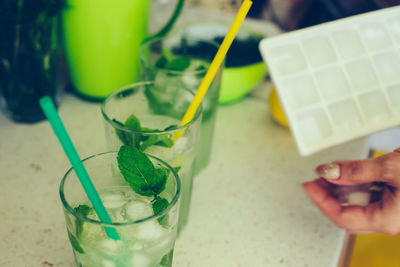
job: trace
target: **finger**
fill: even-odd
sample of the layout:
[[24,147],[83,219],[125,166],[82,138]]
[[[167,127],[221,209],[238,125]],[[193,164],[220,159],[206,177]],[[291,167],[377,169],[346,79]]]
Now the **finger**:
[[371,159],[359,160],[336,161],[330,164],[324,164],[317,167],[316,171],[319,176],[328,179],[333,183],[343,185],[354,185],[373,182],[376,181],[380,181],[389,183],[393,185],[400,185],[400,153],[396,152],[392,152],[376,158]]
[[355,233],[370,232],[375,232],[381,222],[381,210],[378,204],[371,204],[364,208],[362,207],[354,206],[342,207],[338,200],[333,197],[331,193],[331,186],[322,178],[313,181],[304,183],[303,187],[312,201],[320,210],[324,214],[334,222],[338,227],[343,228]]
[[332,219],[336,224],[339,227],[346,229],[352,233],[371,233],[378,232],[385,233],[389,235],[395,235],[399,233],[399,225],[397,221],[393,219],[393,213],[398,214],[394,209],[388,208],[386,203],[382,202],[377,202],[369,205],[365,207],[354,206],[344,207],[340,215]]
[[376,211],[376,208],[372,208],[368,206],[367,207],[353,206],[346,206],[348,207],[343,207],[337,216],[333,218],[331,218],[335,223],[338,227],[346,229],[352,233],[363,233],[372,232],[376,231],[376,221],[374,221],[374,211]]
[[320,178],[313,181],[307,182],[302,184],[303,187],[310,199],[321,211],[323,213],[328,217],[332,219],[340,215],[341,210],[341,206],[339,202],[333,197],[331,185],[323,179]]

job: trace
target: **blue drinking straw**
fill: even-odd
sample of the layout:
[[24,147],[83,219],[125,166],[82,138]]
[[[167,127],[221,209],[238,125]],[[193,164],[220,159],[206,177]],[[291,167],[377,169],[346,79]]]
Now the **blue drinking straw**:
[[[40,105],[44,112],[46,116],[65,152],[90,201],[94,209],[101,221],[107,223],[111,224],[112,222],[85,168],[61,120],[56,109],[52,100],[49,96],[45,96],[40,99]],[[116,240],[119,240],[120,238],[115,228],[106,226],[105,231],[109,238]]]

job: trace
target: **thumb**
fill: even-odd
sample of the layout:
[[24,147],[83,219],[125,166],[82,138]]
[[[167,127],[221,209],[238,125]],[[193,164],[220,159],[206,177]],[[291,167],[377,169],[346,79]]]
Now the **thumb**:
[[358,160],[336,161],[329,164],[323,164],[319,166],[315,170],[319,176],[328,180],[329,182],[340,185],[354,185],[375,182],[385,182],[396,187],[400,187],[400,152],[391,152],[379,157],[370,159]]

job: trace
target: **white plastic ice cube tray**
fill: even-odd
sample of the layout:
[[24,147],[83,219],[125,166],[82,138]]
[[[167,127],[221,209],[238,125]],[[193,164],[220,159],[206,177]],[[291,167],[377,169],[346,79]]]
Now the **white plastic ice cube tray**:
[[393,7],[342,19],[264,39],[260,44],[260,51],[267,65],[299,150],[302,155],[306,156],[326,148],[381,130],[395,126],[400,124],[400,7]]

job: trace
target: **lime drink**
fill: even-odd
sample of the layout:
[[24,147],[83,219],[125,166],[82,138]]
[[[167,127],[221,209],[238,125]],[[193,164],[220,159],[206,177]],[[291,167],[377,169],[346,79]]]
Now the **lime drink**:
[[[118,228],[118,232],[121,237],[120,241],[108,238],[101,226],[88,222],[83,222],[76,240],[78,242],[73,247],[76,260],[78,266],[105,266],[109,267],[128,266],[139,266],[144,267],[167,266],[171,265],[172,256],[176,233],[176,227],[165,227],[156,220],[150,220],[145,222]],[[115,187],[100,192],[100,196],[104,204],[108,211],[113,223],[125,223],[139,221],[154,216],[151,199],[138,195],[129,187]],[[99,220],[93,209],[90,209],[86,217],[95,220]],[[90,205],[90,203],[83,203],[83,205]]]
[[[129,267],[134,266],[148,267],[171,266],[175,241],[177,235],[181,187],[179,178],[174,170],[162,160],[144,153],[132,147],[122,146],[118,152],[103,153],[88,158],[82,161],[111,219],[111,223],[104,223],[100,221],[72,168],[66,174],[62,180],[60,187],[60,194],[64,209],[68,236],[72,246],[77,266]],[[107,236],[106,228],[114,228],[118,235],[114,237]]]
[[[114,92],[103,102],[102,109],[105,125],[105,132],[108,148],[112,150],[119,150],[121,146],[130,146],[161,159],[168,163],[178,174],[182,184],[178,232],[182,231],[188,221],[196,156],[198,151],[198,145],[200,134],[202,109],[200,108],[192,120],[184,126],[178,126],[183,115],[194,96],[193,92],[178,86],[171,86],[156,82],[143,82],[124,87]],[[174,138],[178,133],[182,133],[182,137]]]
[[[188,89],[196,93],[211,63],[218,48],[217,44],[212,42],[195,38],[176,35],[171,35],[164,38],[157,39],[152,42],[143,44],[140,50],[144,79],[149,80],[153,80],[157,83],[163,85],[163,90],[169,93],[174,91],[176,87]],[[202,100],[203,112],[198,154],[196,159],[195,174],[197,174],[208,165],[212,147],[213,135],[217,112],[219,95],[221,80],[221,68],[220,68]]]

